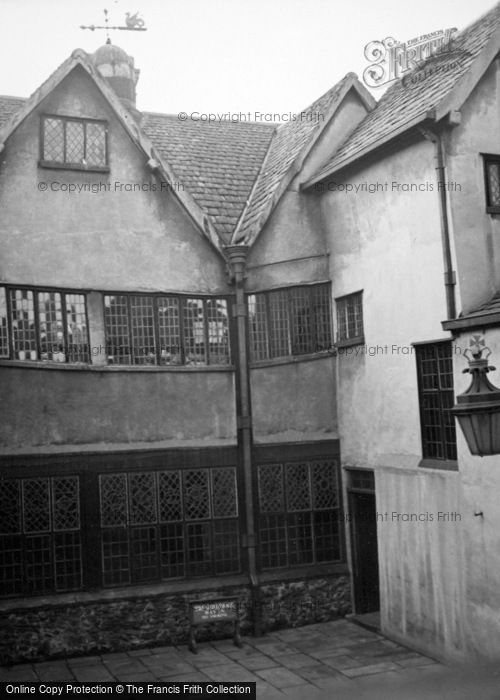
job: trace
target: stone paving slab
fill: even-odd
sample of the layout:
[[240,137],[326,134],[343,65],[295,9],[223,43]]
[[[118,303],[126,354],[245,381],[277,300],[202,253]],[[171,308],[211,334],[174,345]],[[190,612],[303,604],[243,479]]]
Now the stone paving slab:
[[85,657],[72,657],[67,660],[68,665],[72,668],[83,666],[93,666],[101,662],[101,656],[87,656]]
[[238,664],[231,663],[227,663],[223,665],[203,669],[203,672],[208,676],[210,680],[224,682],[229,679],[236,682],[255,682],[259,679],[255,674],[248,669],[244,668]]
[[153,668],[149,667],[152,671],[157,670],[158,675],[165,677],[184,675],[191,673],[195,674],[198,670],[195,666],[184,661],[179,662],[171,664],[164,664],[160,666],[153,666]]
[[166,682],[186,683],[207,682],[211,680],[208,676],[198,671],[187,675],[182,675],[159,679]]
[[0,668],[0,682],[20,682],[37,681],[39,678],[32,666],[25,664],[9,667],[4,667]]
[[113,675],[107,670],[103,664],[101,664],[94,666],[90,665],[74,667],[73,672],[76,680],[83,683],[103,682],[108,681],[112,682],[114,679]]
[[300,676],[306,680],[311,682],[315,682],[319,680],[330,679],[337,677],[341,677],[341,674],[337,674],[329,667],[325,665],[321,664],[315,664],[317,665],[299,668],[298,667],[297,672]]
[[320,665],[320,663],[315,661],[312,657],[306,654],[299,653],[276,657],[277,662],[286,668],[293,669],[298,669],[305,666]]
[[125,683],[143,683],[153,682],[159,679],[150,672],[144,671],[140,673],[126,674],[122,673],[115,679]]
[[41,681],[55,682],[71,681],[74,677],[72,672],[64,661],[45,662],[37,664],[36,674]]
[[270,657],[262,654],[252,655],[238,659],[238,661],[241,665],[250,670],[260,670],[277,666],[278,662]]
[[291,686],[301,685],[304,683],[304,679],[288,669],[277,667],[276,668],[266,669],[256,672],[259,676],[276,688],[281,689]]

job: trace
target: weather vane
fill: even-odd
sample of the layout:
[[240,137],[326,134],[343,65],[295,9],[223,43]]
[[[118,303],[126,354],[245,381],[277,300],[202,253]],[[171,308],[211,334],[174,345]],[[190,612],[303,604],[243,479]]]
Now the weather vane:
[[147,29],[144,25],[144,20],[140,17],[138,11],[134,14],[127,12],[125,19],[125,25],[109,26],[108,10],[104,8],[105,25],[80,25],[80,29],[88,29],[92,31],[104,29],[106,32],[106,43],[111,43],[109,32],[113,30],[132,31],[146,31]]

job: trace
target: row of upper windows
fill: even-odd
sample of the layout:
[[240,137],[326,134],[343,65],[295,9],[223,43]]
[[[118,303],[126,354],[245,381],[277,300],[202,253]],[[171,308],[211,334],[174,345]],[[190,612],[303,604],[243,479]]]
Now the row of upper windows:
[[[177,366],[188,365],[211,365],[222,366],[231,364],[228,299],[212,297],[199,298],[178,295],[104,294],[104,314],[105,347],[98,351],[105,352],[108,364]],[[85,293],[8,287],[0,287],[0,357],[6,359],[71,363],[89,363],[96,351],[90,348],[86,297]],[[296,287],[247,295],[250,356],[252,361],[299,356],[328,351],[332,345],[332,325],[329,283]],[[337,299],[338,343],[363,342],[362,292]]]

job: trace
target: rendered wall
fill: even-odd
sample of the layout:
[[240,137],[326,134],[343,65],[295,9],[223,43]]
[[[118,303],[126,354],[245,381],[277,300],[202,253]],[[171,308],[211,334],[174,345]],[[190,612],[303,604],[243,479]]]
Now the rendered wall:
[[74,444],[121,443],[200,440],[209,442],[223,439],[235,441],[234,376],[231,371],[205,372],[150,370],[103,370],[30,368],[16,367],[0,367],[0,378],[3,396],[0,411],[0,445],[13,447]]
[[[467,658],[474,660],[500,661],[500,591],[498,585],[500,577],[500,512],[498,506],[498,495],[500,491],[500,455],[479,457],[471,455],[461,430],[457,429],[460,480],[461,484],[461,502],[460,509],[463,514],[464,568],[465,601],[463,614],[467,648]],[[486,344],[492,352],[490,362],[498,368],[500,357],[500,329],[492,328],[485,331]],[[467,364],[463,358],[455,358],[455,387],[457,395],[466,390],[470,383],[470,375],[462,373]],[[459,337],[458,342],[466,346],[472,334],[480,333],[483,329],[472,329]],[[493,371],[488,374],[489,381],[500,388],[500,371]]]
[[335,405],[335,379],[333,361],[331,357],[322,359],[282,364],[274,364],[252,369],[250,374],[251,380],[254,437],[257,442],[266,442],[275,441],[288,442],[305,441],[315,439],[331,439],[337,437],[337,429]]
[[[429,652],[458,659],[464,652],[464,601],[462,523],[438,518],[438,513],[461,512],[460,475],[418,467],[422,455],[415,352],[412,343],[427,342],[449,337],[440,326],[446,315],[442,250],[433,143],[414,137],[362,167],[335,174],[330,190],[320,199],[330,254],[330,273],[335,297],[363,290],[364,345],[339,348],[337,363],[339,432],[344,466],[375,469],[382,629],[395,637]],[[358,192],[346,189],[347,185],[358,186]],[[430,513],[433,519],[421,521]]]

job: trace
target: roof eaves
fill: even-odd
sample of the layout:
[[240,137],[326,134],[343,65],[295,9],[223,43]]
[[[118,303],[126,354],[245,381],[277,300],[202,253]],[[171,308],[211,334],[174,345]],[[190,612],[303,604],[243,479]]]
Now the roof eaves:
[[317,174],[301,185],[301,190],[306,190],[315,184],[330,176],[368,154],[378,148],[386,144],[399,136],[406,131],[426,121],[435,121],[435,112],[433,110],[420,113],[418,116],[407,122],[394,131],[369,144],[363,148],[353,153],[347,157],[337,162],[333,162]]
[[456,319],[441,321],[442,329],[451,331],[456,330],[464,330],[475,329],[494,326],[500,326],[500,311],[492,311],[490,312],[481,314],[477,313],[473,313]]

